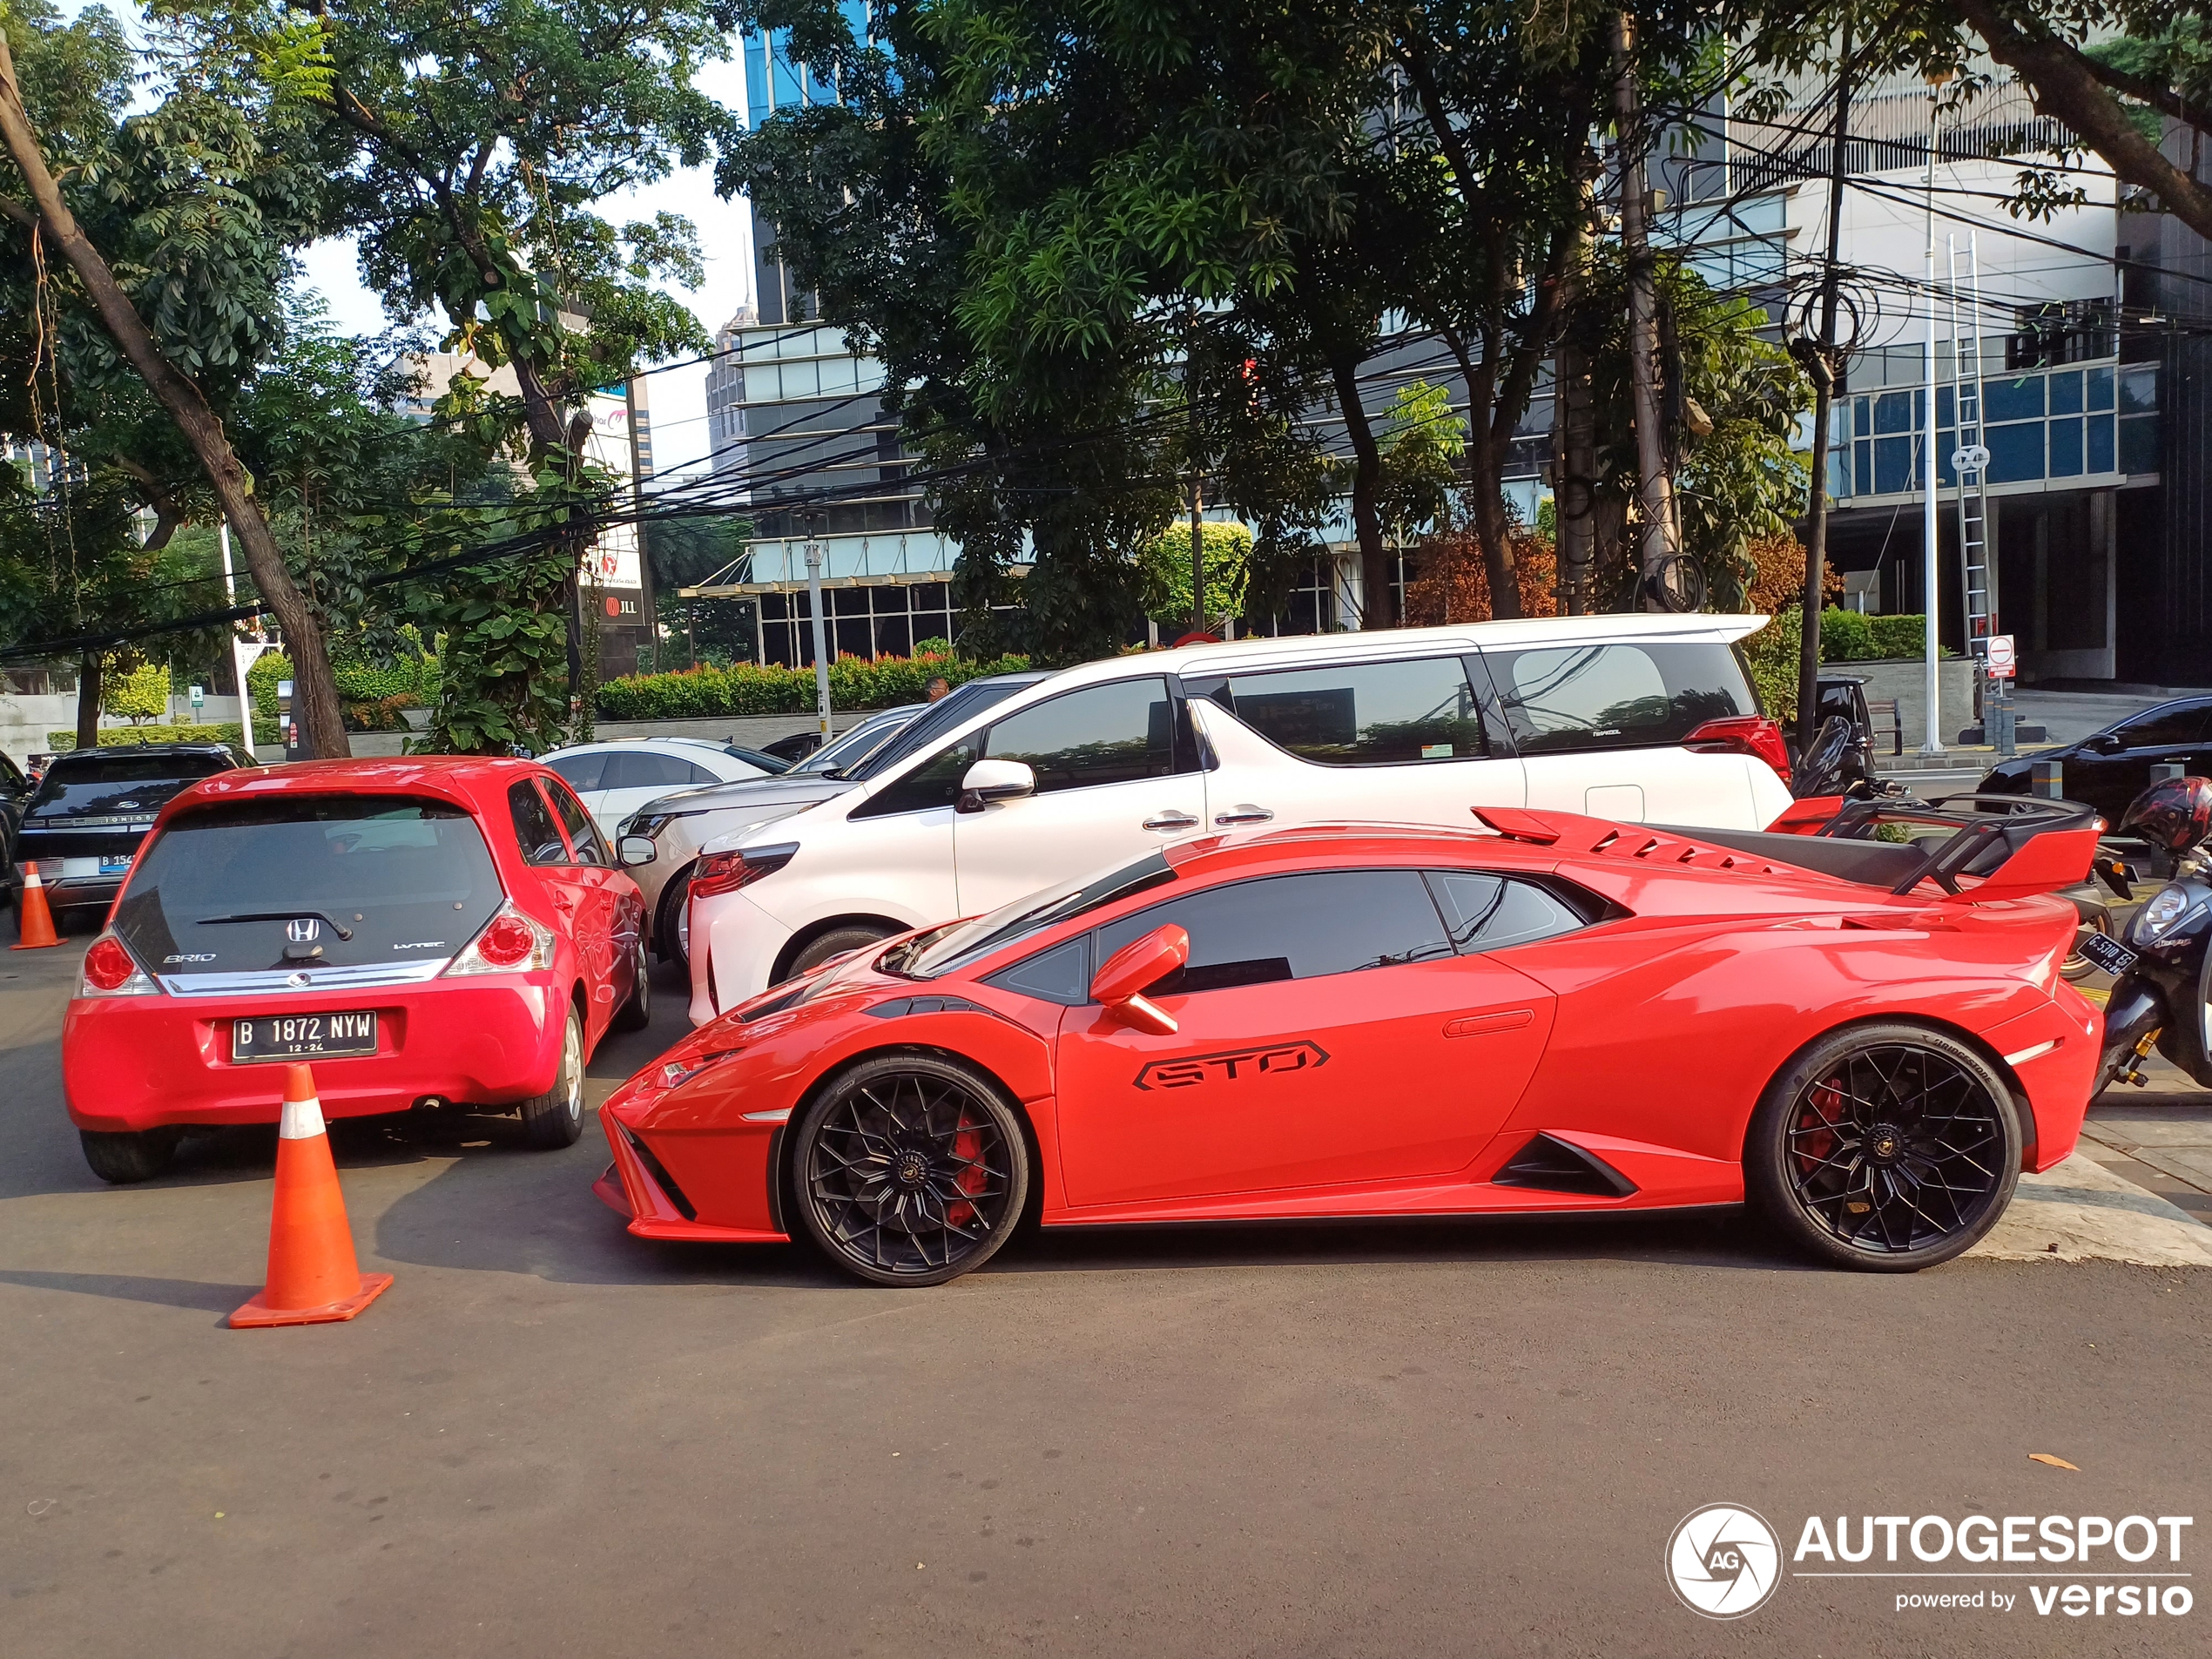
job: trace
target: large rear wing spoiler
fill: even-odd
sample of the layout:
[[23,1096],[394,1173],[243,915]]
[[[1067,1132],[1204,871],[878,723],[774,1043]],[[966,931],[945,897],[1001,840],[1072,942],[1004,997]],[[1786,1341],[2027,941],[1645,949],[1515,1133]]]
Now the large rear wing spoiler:
[[[1896,897],[1909,894],[1924,880],[1934,880],[1949,899],[1974,902],[2030,896],[2087,880],[2103,823],[2093,808],[2077,802],[1970,792],[1937,797],[1928,801],[1821,798],[1797,801],[1774,823],[1763,843],[1793,838],[1895,844],[1887,868],[1868,885],[1885,885]],[[1787,851],[1763,849],[1771,858],[1792,862]],[[1903,836],[1880,834],[1885,826],[1898,826]],[[1932,832],[1946,829],[1951,833],[1939,842]]]

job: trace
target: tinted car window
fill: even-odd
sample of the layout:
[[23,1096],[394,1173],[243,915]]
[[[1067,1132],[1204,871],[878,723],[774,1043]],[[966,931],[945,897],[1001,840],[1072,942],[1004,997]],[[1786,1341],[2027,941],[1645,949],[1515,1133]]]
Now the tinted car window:
[[2187,745],[2198,742],[2207,722],[2207,705],[2175,705],[2150,711],[2120,725],[2115,732],[2123,747],[2128,749]]
[[547,758],[545,764],[577,790],[593,791],[607,786],[601,780],[610,761],[616,757],[606,752],[602,751],[570,755],[556,755]]
[[1453,955],[1440,914],[1420,873],[1406,869],[1314,873],[1266,878],[1206,890],[1150,907],[1098,929],[1093,950],[1102,967],[1119,948],[1159,927],[1174,922],[1186,928],[1192,946],[1187,965],[1147,989],[1163,995],[1286,980],[1314,978]]
[[1046,700],[1011,715],[990,729],[983,752],[986,758],[1027,763],[1035,772],[1038,793],[1164,776],[1175,771],[1175,705],[1163,678],[1150,677],[1091,686]]
[[1173,880],[1174,873],[1163,853],[1156,850],[1132,862],[1106,873],[1028,895],[943,932],[899,970],[918,977],[933,977],[1116,900]]
[[883,792],[852,812],[851,819],[896,814],[954,806],[962,779],[975,756],[978,739],[973,736],[961,740],[885,788]]
[[846,770],[861,762],[914,717],[919,707],[913,707],[869,717],[822,746],[793,770],[797,774],[806,775]]
[[988,984],[1065,1006],[1079,1006],[1087,1001],[1090,977],[1090,935],[1085,934],[1041,953],[988,977]]
[[1586,925],[1582,917],[1550,893],[1531,884],[1468,872],[1432,872],[1429,878],[1456,948],[1462,952],[1486,952],[1575,931]]
[[[607,790],[646,787],[678,788],[721,781],[717,775],[685,759],[645,751],[620,751],[610,753],[597,787]],[[587,787],[569,779],[576,788]]]
[[[256,802],[226,802],[185,813],[164,829],[145,850],[117,910],[116,927],[141,963],[158,973],[192,974],[437,961],[453,955],[494,914],[503,897],[492,860],[475,820],[461,809],[440,801],[379,796],[285,796]],[[291,941],[287,927],[296,921],[315,923],[313,941]],[[287,945],[311,945],[320,954],[286,956]]]
[[557,783],[549,783],[545,791],[567,832],[578,865],[606,866],[611,863],[604,846],[589,817],[570,792]]
[[1719,644],[1615,644],[1485,652],[1516,741],[1523,752],[1533,754],[1675,744],[1710,719],[1757,714],[1757,705],[1732,651]]
[[1310,761],[1340,765],[1412,763],[1479,757],[1487,753],[1480,709],[1460,658],[1452,657],[1232,676],[1228,683],[1231,712],[1279,746]]
[[50,816],[105,815],[120,812],[147,816],[193,781],[233,768],[226,758],[214,755],[135,756],[105,752],[82,759],[57,757],[26,810],[30,813]]
[[846,769],[846,775],[861,782],[880,776],[896,765],[934,745],[941,737],[983,711],[1043,678],[1042,675],[968,681],[918,716],[882,746]]
[[526,779],[509,786],[509,798],[510,814],[517,842],[526,861],[534,865],[559,865],[567,863],[568,855],[558,828],[534,784]]

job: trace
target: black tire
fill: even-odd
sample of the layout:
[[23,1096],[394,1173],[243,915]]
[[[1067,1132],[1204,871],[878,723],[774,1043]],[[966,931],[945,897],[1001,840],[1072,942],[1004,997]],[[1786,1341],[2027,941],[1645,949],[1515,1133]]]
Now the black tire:
[[674,962],[679,969],[688,973],[688,899],[695,867],[689,867],[665,885],[657,907],[654,934],[656,953],[664,960]]
[[105,1182],[119,1184],[143,1182],[162,1173],[171,1163],[183,1131],[172,1127],[135,1132],[111,1132],[80,1131],[80,1141],[86,1161],[92,1171]]
[[852,924],[833,928],[809,942],[792,960],[784,979],[798,978],[835,958],[865,948],[878,941],[895,935],[895,929],[867,924]]
[[632,1032],[647,1028],[651,1021],[651,961],[649,954],[641,938],[635,949],[633,993],[616,1012],[611,1023],[619,1031]]
[[583,1033],[580,1015],[572,1002],[568,1007],[561,1060],[552,1088],[547,1093],[521,1103],[520,1111],[527,1143],[537,1150],[556,1150],[574,1144],[582,1135],[584,1087]]
[[1000,1249],[1022,1220],[1031,1186],[1030,1161],[1020,1119],[1005,1090],[985,1073],[964,1063],[934,1055],[908,1053],[867,1060],[830,1079],[800,1116],[793,1144],[793,1200],[809,1235],[832,1262],[866,1283],[920,1287],[941,1284],[978,1268]]
[[1805,1049],[1773,1080],[1752,1119],[1743,1156],[1747,1195],[1754,1210],[1789,1243],[1828,1264],[1875,1271],[1912,1271],[1950,1259],[1971,1247],[1993,1226],[2013,1196],[2020,1169],[2023,1137],[2010,1089],[1992,1064],[1966,1043],[1923,1026],[1886,1023],[1844,1028]]

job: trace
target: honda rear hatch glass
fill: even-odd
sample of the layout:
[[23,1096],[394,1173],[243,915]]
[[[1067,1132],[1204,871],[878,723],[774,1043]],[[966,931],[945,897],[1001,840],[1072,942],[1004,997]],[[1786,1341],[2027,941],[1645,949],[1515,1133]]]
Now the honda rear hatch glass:
[[143,967],[164,975],[246,973],[311,968],[428,966],[454,956],[497,910],[504,896],[489,853],[473,818],[452,804],[410,797],[295,795],[254,802],[226,802],[186,813],[166,826],[147,849],[116,911],[115,928]]

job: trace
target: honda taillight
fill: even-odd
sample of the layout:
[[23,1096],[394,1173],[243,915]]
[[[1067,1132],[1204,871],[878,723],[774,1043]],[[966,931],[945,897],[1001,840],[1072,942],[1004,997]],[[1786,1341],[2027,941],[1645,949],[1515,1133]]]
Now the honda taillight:
[[1721,718],[1703,723],[1683,739],[1683,747],[1703,752],[1736,752],[1752,756],[1767,763],[1785,785],[1791,780],[1792,769],[1784,737],[1780,726],[1770,718],[1757,716]]
[[159,987],[139,968],[127,949],[112,933],[102,933],[88,949],[83,964],[78,995],[86,998],[158,994]]
[[550,968],[553,961],[556,942],[553,932],[508,903],[504,905],[443,971],[448,975],[517,972]]
[[704,853],[698,864],[690,888],[690,897],[695,900],[734,891],[784,867],[799,850],[794,843]]

